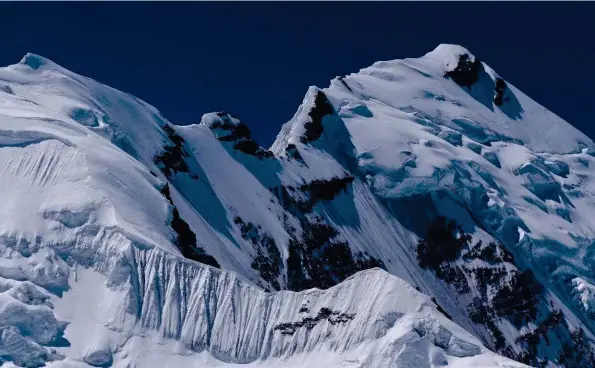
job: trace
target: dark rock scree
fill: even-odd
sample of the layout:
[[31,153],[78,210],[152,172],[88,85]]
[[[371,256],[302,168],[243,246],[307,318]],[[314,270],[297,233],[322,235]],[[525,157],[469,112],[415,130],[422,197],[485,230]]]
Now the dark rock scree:
[[298,329],[303,328],[310,330],[322,321],[328,321],[331,325],[344,324],[353,319],[355,315],[330,310],[329,308],[324,307],[320,309],[315,317],[306,317],[300,321],[283,323],[279,324],[274,327],[274,331],[280,331],[281,334],[286,335],[293,335]]
[[196,236],[187,223],[180,217],[179,213],[172,200],[168,184],[167,184],[160,189],[161,193],[173,207],[172,212],[172,219],[170,223],[171,228],[175,231],[177,235],[174,243],[181,252],[184,257],[192,260],[218,268],[221,267],[214,257],[206,253],[204,249],[196,245]]

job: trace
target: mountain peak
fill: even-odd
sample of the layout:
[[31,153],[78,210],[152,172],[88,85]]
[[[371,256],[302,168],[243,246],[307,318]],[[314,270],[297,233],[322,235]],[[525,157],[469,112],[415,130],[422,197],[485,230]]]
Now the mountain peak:
[[532,365],[557,367],[594,366],[588,340],[593,338],[593,262],[595,185],[593,144],[590,139],[519,91],[461,46],[443,44],[420,58],[379,62],[350,75],[335,78],[327,88],[310,87],[295,116],[283,127],[270,152],[259,146],[242,120],[224,111],[202,115],[200,124],[188,127],[173,126],[153,107],[135,97],[69,71],[40,56],[28,53],[19,64],[0,70],[0,310],[6,311],[0,340],[3,358],[21,366],[40,366],[53,359],[97,366],[161,367],[201,365],[229,367],[233,365],[357,367],[412,366],[525,366],[489,352],[487,348]]
[[456,66],[459,60],[460,56],[464,55],[468,55],[469,61],[475,61],[475,56],[471,53],[464,47],[459,45],[451,44],[440,44],[433,50],[425,54],[423,58],[431,60],[443,62],[447,66]]

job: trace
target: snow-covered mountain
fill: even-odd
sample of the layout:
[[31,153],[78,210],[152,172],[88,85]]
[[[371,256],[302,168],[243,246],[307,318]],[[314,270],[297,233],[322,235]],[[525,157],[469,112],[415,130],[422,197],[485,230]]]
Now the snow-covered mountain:
[[0,69],[0,359],[4,366],[99,367],[238,367],[519,367],[526,366],[577,367],[595,366],[593,349],[595,302],[594,246],[595,179],[590,170],[595,164],[595,146],[592,140],[512,86],[461,46],[441,45],[421,58],[380,62],[351,75],[335,78],[327,89],[311,87],[294,117],[284,125],[270,150],[257,145],[241,118],[224,112],[205,114],[198,125],[174,126],[153,107],[136,98],[69,71],[40,56],[27,54],[19,64]]

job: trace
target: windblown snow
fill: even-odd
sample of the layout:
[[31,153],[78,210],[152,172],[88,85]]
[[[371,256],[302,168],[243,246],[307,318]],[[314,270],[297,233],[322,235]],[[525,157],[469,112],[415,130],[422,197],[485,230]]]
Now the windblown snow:
[[[3,366],[94,367],[523,367],[527,364],[569,367],[589,360],[594,328],[595,286],[592,244],[595,239],[595,182],[589,168],[595,165],[593,141],[519,91],[461,46],[442,45],[421,58],[379,62],[352,75],[335,78],[327,89],[311,87],[294,117],[284,125],[270,150],[257,145],[243,120],[225,112],[205,114],[195,126],[173,126],[153,107],[139,99],[69,71],[40,56],[28,53],[20,63],[0,69],[0,360]],[[454,220],[477,242],[433,269],[423,266],[415,248],[434,220],[442,215]],[[528,282],[535,307],[509,305]]]

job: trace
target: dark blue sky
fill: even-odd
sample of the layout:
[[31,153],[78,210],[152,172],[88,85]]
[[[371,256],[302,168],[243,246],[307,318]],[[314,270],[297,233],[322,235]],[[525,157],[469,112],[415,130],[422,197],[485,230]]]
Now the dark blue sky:
[[71,70],[135,95],[157,107],[174,124],[196,123],[204,112],[225,110],[238,115],[249,124],[256,138],[266,147],[270,144],[282,124],[292,116],[310,84],[325,87],[333,77],[354,72],[379,60],[421,56],[441,43],[459,43],[490,65],[502,76],[539,102],[591,136],[595,137],[593,106],[595,102],[595,29],[593,18],[595,3],[428,3],[351,2],[219,3],[138,3],[134,2],[56,3],[0,3],[0,65],[15,64],[27,51],[40,54]]

